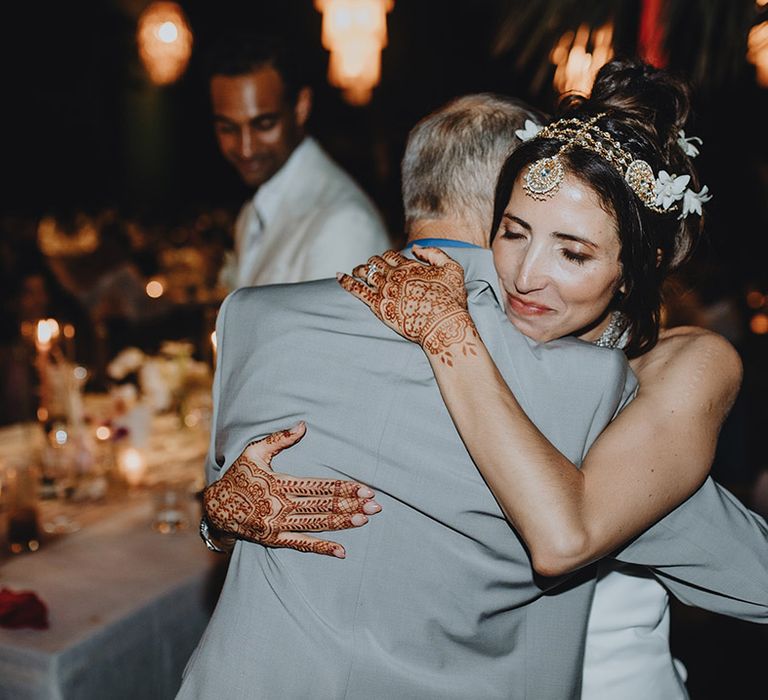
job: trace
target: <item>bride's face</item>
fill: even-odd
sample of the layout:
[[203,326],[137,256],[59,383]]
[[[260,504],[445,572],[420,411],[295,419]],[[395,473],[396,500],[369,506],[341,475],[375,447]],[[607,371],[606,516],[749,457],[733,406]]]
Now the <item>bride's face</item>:
[[544,201],[534,199],[525,193],[518,179],[492,246],[494,261],[503,290],[506,313],[510,321],[524,334],[542,343],[574,333],[585,340],[595,340],[608,324],[607,307],[621,285],[620,244],[614,217],[602,208],[595,192],[568,173],[554,196]]

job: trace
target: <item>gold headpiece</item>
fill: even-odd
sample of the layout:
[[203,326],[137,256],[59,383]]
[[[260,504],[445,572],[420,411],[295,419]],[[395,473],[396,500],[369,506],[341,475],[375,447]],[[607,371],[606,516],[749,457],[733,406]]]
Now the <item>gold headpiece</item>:
[[553,156],[540,159],[531,164],[524,177],[524,188],[529,195],[543,201],[556,193],[565,175],[565,171],[559,155],[577,146],[592,151],[605,159],[619,172],[646,207],[654,211],[663,213],[668,209],[657,205],[657,180],[652,168],[646,161],[633,158],[612,135],[596,126],[596,122],[606,114],[600,113],[585,121],[577,118],[560,119],[543,128],[534,137],[555,139],[565,142]]

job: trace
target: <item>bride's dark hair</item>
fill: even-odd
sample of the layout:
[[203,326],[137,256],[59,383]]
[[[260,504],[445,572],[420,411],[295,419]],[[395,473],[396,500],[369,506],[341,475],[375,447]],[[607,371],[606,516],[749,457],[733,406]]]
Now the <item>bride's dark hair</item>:
[[[631,335],[626,351],[631,358],[652,349],[658,339],[662,283],[668,273],[689,258],[699,235],[702,219],[694,214],[679,219],[679,206],[660,214],[646,207],[628,185],[619,171],[595,151],[573,146],[559,155],[565,169],[595,191],[602,205],[616,220],[621,246],[620,257],[624,294],[617,292],[609,309],[621,310],[629,319]],[[611,134],[633,158],[645,160],[657,176],[660,170],[676,175],[690,175],[689,188],[699,191],[698,178],[690,159],[677,142],[691,110],[688,85],[669,73],[635,60],[614,60],[603,66],[597,75],[590,97],[567,95],[559,102],[557,118],[587,118],[605,112],[595,125]],[[491,240],[495,237],[515,183],[525,167],[539,159],[556,154],[564,142],[556,139],[536,138],[522,144],[509,157],[502,168],[496,189]]]

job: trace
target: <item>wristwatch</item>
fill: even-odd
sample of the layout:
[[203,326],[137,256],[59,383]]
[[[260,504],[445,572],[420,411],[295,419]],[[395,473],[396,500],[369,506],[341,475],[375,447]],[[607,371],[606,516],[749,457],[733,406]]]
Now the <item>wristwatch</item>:
[[212,539],[211,532],[212,527],[204,514],[200,521],[199,532],[201,538],[209,550],[216,553],[229,553],[234,546],[236,538],[232,537],[226,536],[224,541],[218,540],[227,548],[223,548]]

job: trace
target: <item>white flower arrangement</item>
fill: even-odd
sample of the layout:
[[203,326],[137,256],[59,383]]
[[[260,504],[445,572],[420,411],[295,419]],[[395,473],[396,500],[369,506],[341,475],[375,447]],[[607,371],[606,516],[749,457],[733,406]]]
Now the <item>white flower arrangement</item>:
[[[145,401],[154,412],[168,411],[184,400],[185,396],[192,392],[209,390],[211,374],[208,364],[192,359],[192,344],[177,341],[170,341],[163,343],[159,356],[148,356],[136,347],[125,348],[109,365],[106,373],[117,382],[126,382],[113,388],[111,392],[114,398],[129,407],[141,401]],[[124,381],[134,374],[135,381]]]
[[685,137],[685,130],[680,130],[677,142],[680,147],[686,155],[692,158],[698,156],[700,152],[699,148],[695,145],[697,142],[698,146],[704,145],[702,139],[698,137]]
[[671,174],[664,170],[660,170],[656,180],[655,191],[656,198],[655,205],[666,210],[670,209],[676,202],[684,198],[684,193],[690,180],[690,175],[685,175],[679,176]]
[[515,135],[522,141],[527,141],[536,137],[543,128],[542,126],[527,118],[524,123],[524,128],[515,131]]
[[109,377],[117,381],[123,381],[128,375],[138,371],[145,361],[146,355],[139,349],[135,347],[128,347],[120,352],[107,366],[107,373]]
[[705,184],[698,194],[689,188],[685,189],[682,208],[682,210],[678,219],[686,218],[690,213],[695,213],[702,216],[702,204],[711,200],[712,195],[708,193],[708,188]]

